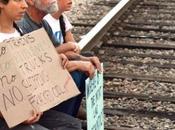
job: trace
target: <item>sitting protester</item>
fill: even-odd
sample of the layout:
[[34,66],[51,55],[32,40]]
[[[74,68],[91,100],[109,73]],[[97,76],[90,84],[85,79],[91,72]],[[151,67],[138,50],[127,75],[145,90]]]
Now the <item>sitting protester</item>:
[[[75,43],[71,30],[72,26],[71,25],[67,19],[62,13],[67,10],[70,10],[72,4],[72,0],[58,0],[59,7],[58,11],[54,13],[52,9],[52,13],[46,4],[44,4],[44,0],[26,0],[28,4],[29,8],[28,8],[27,12],[22,20],[18,22],[18,25],[23,29],[24,33],[28,33],[32,31],[40,28],[44,26],[50,37],[58,53],[63,53],[71,60],[67,66],[68,71],[72,73],[71,74],[76,84],[81,92],[81,95],[80,95],[69,100],[55,107],[54,109],[58,111],[67,113],[68,114],[76,117],[81,103],[82,97],[84,96],[85,88],[85,81],[88,76],[93,77],[96,67],[100,72],[101,70],[100,62],[98,58],[94,56],[90,57],[85,57],[81,55],[78,53],[79,51],[77,43]],[[50,26],[46,20],[46,19],[49,20],[54,21],[54,25],[56,24],[57,29],[60,27],[61,30],[56,30]],[[35,4],[38,3],[40,4]]]
[[[49,110],[43,113],[39,112],[34,112],[32,117],[20,124],[15,127],[11,128],[12,129],[8,128],[7,124],[4,119],[0,111],[0,130],[81,130],[81,123],[76,119],[70,116],[60,112],[52,110]],[[22,34],[21,30],[19,29],[15,23],[16,20],[20,20],[21,18],[24,14],[28,6],[25,0],[0,0],[0,42],[2,42],[7,39],[11,38],[20,37]]]

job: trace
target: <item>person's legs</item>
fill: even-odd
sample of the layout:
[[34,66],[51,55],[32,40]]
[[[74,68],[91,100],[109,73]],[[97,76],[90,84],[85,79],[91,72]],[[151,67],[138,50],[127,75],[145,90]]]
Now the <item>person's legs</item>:
[[53,108],[53,109],[67,114],[72,116],[76,117],[81,103],[82,99],[85,94],[85,80],[87,79],[87,75],[86,77],[85,73],[78,71],[73,71],[71,74],[72,77],[78,88],[81,93],[81,94],[64,102]]
[[77,119],[73,117],[63,113],[56,111],[52,110],[48,110],[46,113],[45,111],[38,123],[43,126],[52,130],[81,130],[81,122]]
[[38,124],[28,125],[21,124],[16,126],[16,127],[10,129],[7,125],[5,121],[3,120],[5,119],[0,119],[0,130],[50,130]]

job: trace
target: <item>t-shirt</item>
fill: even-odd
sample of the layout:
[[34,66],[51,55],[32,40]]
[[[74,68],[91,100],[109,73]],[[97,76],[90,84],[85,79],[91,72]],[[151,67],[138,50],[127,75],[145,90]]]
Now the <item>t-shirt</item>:
[[20,27],[23,32],[23,34],[26,34],[38,29],[42,27],[42,24],[39,24],[35,22],[29,17],[27,13],[25,13],[24,17],[19,21],[17,21],[17,25]]
[[[19,21],[17,23],[18,25],[22,30],[24,34],[29,33],[42,27],[43,25],[48,34],[50,38],[53,43],[54,46],[56,47],[63,43],[62,33],[60,33],[60,24],[59,20],[58,20],[54,18],[49,14],[45,16],[41,24],[39,24],[35,22],[29,17],[27,13],[26,13],[23,18]],[[65,24],[65,31],[67,31],[71,29],[72,29],[72,25],[71,24],[66,16],[67,15],[63,15]],[[51,27],[50,25],[55,25],[57,28],[53,30],[53,26]]]
[[2,42],[6,39],[18,37],[20,37],[20,33],[15,29],[15,32],[11,33],[1,33],[0,31],[0,42]]
[[[53,35],[56,37],[58,43],[62,44],[64,42],[63,37],[62,31],[61,30],[60,23],[59,19],[55,19],[52,15],[48,14],[43,18],[44,21],[48,23],[48,24],[52,30]],[[73,28],[71,24],[66,16],[66,15],[63,14],[63,18],[65,25],[65,32],[66,32],[72,29]]]

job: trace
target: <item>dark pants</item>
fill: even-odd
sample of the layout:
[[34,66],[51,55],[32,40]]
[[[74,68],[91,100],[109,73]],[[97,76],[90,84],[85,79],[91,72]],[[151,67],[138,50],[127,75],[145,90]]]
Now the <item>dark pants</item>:
[[81,130],[81,124],[79,120],[63,113],[52,110],[49,110],[43,114],[40,119],[37,123],[31,125],[27,125],[21,124],[11,129],[9,129],[7,125],[3,119],[1,117],[0,122],[0,130]]
[[81,93],[81,94],[66,101],[53,108],[53,109],[67,114],[72,116],[76,117],[81,103],[82,99],[85,94],[85,80],[87,79],[87,75],[86,77],[85,73],[78,71],[73,71],[72,73],[71,71],[71,75],[78,88]]

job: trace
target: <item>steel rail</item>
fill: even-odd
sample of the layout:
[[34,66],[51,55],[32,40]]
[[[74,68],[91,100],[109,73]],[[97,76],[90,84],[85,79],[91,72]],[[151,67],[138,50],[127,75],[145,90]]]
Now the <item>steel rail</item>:
[[121,127],[113,126],[109,126],[104,128],[107,130],[145,130],[141,128],[133,128]]
[[[175,60],[175,56],[168,55],[154,54],[143,54],[132,52],[134,53],[126,52],[127,51],[123,52],[125,51],[121,52],[116,52],[112,51],[107,54],[110,56],[125,57],[134,57],[132,56],[144,58],[149,57],[155,59],[162,59],[171,60]],[[110,46],[111,48],[111,45]]]
[[[118,47],[125,48],[123,47],[132,48],[147,49],[160,49],[158,50],[164,49],[169,50],[173,49],[173,50],[175,49],[175,45],[167,44],[160,43],[156,43],[152,44],[148,43],[145,44],[143,43],[129,42],[129,39],[128,41],[122,42],[112,42],[111,44],[103,45],[105,47],[113,47],[118,48],[116,47],[120,48]],[[173,40],[171,38],[169,39],[173,41],[174,41],[175,39]]]
[[90,32],[87,33],[83,39],[82,38],[78,44],[80,45],[80,49],[83,51],[87,51],[92,49],[94,46],[98,44],[98,42],[103,36],[106,32],[112,25],[126,10],[135,0],[121,0],[109,13],[94,26],[90,31]]
[[133,114],[134,114],[146,117],[156,117],[154,116],[161,118],[167,118],[171,120],[174,120],[175,118],[175,112],[170,112],[160,111],[144,110],[136,110],[132,109],[118,108],[105,108],[104,113],[107,115],[111,115],[111,116],[115,115],[122,116],[126,115],[124,116],[128,115],[126,116]]
[[126,79],[141,80],[156,81],[170,83],[175,83],[175,78],[168,77],[162,76],[145,75],[141,74],[125,73],[119,73],[107,72],[109,73],[105,73],[104,76],[105,79],[111,79],[115,78]]
[[156,95],[158,96],[154,95],[139,94],[133,93],[126,93],[120,92],[108,91],[104,91],[104,98],[107,99],[115,99],[128,97],[126,98],[129,99],[135,98],[141,101],[153,101],[158,102],[156,101],[168,102],[175,103],[175,97],[171,96],[164,96]]
[[[111,126],[105,126],[105,130],[145,130],[141,128],[132,128],[129,126],[125,125],[125,127],[123,126],[124,127],[120,127],[113,125],[109,125]],[[87,121],[81,120],[81,125],[82,123],[83,130],[87,130]]]

